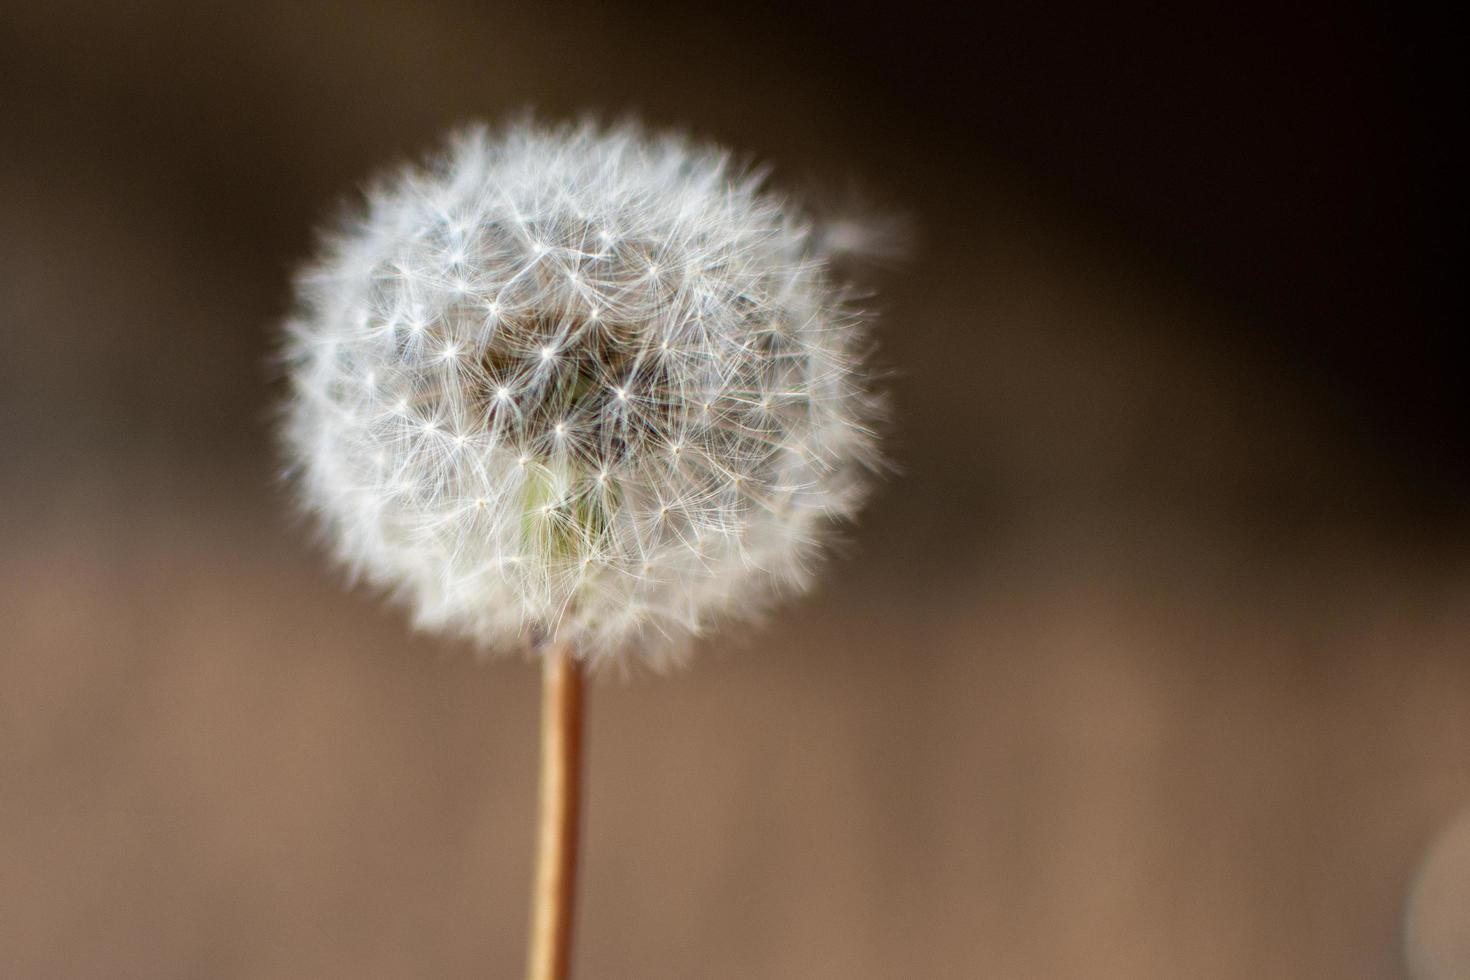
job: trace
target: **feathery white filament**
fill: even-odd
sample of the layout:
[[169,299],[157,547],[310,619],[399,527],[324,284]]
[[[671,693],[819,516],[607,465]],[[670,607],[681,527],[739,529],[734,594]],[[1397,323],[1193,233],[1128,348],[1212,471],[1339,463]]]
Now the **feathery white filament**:
[[726,155],[676,136],[653,136],[636,126],[544,128],[525,123],[495,134],[476,128],[460,135],[434,164],[401,173],[370,191],[366,207],[300,279],[298,315],[288,325],[286,355],[293,392],[285,412],[285,438],[304,498],[348,567],[407,600],[419,625],[459,633],[494,648],[556,637],[592,658],[637,656],[659,666],[714,618],[753,616],[779,595],[804,588],[825,530],[861,505],[876,452],[872,427],[877,410],[865,377],[863,321],[830,276],[831,249],[800,215],[764,190],[762,176],[732,167]]

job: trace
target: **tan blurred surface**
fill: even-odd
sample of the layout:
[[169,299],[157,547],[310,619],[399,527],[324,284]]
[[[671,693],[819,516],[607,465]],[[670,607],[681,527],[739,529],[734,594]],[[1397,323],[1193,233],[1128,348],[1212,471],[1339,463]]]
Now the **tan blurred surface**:
[[1466,811],[1440,837],[1428,854],[1412,889],[1406,924],[1406,943],[1410,967],[1417,977],[1450,977],[1470,974],[1470,929],[1466,928],[1465,911],[1470,908],[1470,811]]
[[883,277],[886,360],[896,366],[898,474],[816,596],[752,635],[710,641],[685,675],[601,682],[592,693],[589,805],[577,966],[587,980],[675,978],[1375,978],[1407,975],[1406,933],[1449,951],[1434,978],[1470,976],[1454,936],[1470,931],[1464,860],[1423,862],[1470,797],[1470,561],[1465,515],[1406,509],[1397,482],[1347,426],[1222,313],[941,138],[892,122],[877,140],[858,100],[771,37],[750,53],[711,42],[704,21],[651,21],[592,4],[537,20],[530,7],[278,4],[224,14],[199,8],[0,7],[9,71],[37,89],[16,107],[26,134],[0,153],[0,312],[11,348],[0,375],[0,953],[0,978],[366,978],[518,976],[529,889],[537,671],[513,659],[477,664],[466,649],[406,635],[400,614],[341,589],[283,503],[265,430],[273,392],[262,368],[290,269],[331,201],[382,162],[422,148],[449,122],[535,103],[553,114],[583,107],[589,77],[605,80],[597,107],[638,106],[659,122],[684,122],[782,163],[778,177],[864,176],[911,213],[921,241],[910,267]]
[[[1307,561],[1311,592],[1243,602],[1211,597],[1198,578],[1075,571],[1063,556],[991,555],[985,572],[920,589],[849,568],[827,595],[740,650],[711,649],[686,676],[599,684],[593,698],[589,833],[578,956],[587,977],[1396,976],[1402,903],[1421,850],[1469,789],[1470,671],[1462,654],[1470,613],[1463,586],[1382,567],[1349,547]],[[515,976],[522,942],[534,782],[535,670],[514,661],[482,666],[429,640],[403,641],[398,620],[340,592],[267,513],[223,505],[190,513],[139,507],[128,524],[35,528],[5,561],[3,691],[3,975],[22,977],[300,977]]]

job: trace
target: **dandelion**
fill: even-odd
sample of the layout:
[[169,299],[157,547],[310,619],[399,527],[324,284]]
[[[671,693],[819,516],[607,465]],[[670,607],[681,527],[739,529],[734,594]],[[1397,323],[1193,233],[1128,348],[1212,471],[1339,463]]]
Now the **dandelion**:
[[[780,598],[804,590],[833,526],[853,516],[864,500],[877,455],[873,425],[880,412],[867,375],[865,319],[833,271],[849,232],[835,234],[766,189],[763,173],[738,166],[717,148],[627,124],[617,127],[519,124],[494,133],[479,127],[457,135],[438,159],[382,180],[299,280],[297,313],[287,326],[285,358],[292,389],[282,425],[296,485],[343,565],[407,605],[417,626],[469,638],[486,650],[535,649],[547,669],[547,762],[543,807],[565,808],[575,785],[575,729],[584,664],[668,666],[715,622],[755,618]],[[567,859],[543,833],[543,867]]]

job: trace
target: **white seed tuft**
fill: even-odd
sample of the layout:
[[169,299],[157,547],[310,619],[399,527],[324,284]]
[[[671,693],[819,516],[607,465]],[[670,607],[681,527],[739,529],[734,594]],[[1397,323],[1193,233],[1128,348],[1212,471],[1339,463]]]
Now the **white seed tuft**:
[[730,165],[728,154],[675,135],[653,135],[634,125],[547,128],[524,123],[495,134],[476,128],[456,136],[441,159],[386,179],[299,280],[298,315],[288,324],[285,354],[292,388],[283,432],[303,500],[323,525],[336,553],[353,571],[407,601],[418,623],[502,649],[557,639],[590,658],[666,663],[715,618],[748,618],[810,583],[810,566],[830,528],[861,506],[874,462],[876,405],[866,374],[864,320],[832,277],[833,249],[802,214],[764,189],[762,176]]

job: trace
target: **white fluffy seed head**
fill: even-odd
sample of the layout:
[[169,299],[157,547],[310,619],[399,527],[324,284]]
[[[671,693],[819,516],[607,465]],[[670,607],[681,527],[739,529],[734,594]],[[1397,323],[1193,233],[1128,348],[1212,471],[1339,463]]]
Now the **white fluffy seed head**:
[[442,158],[384,180],[299,279],[298,313],[287,325],[285,356],[292,389],[282,426],[300,494],[349,569],[407,601],[419,626],[463,635],[493,649],[562,640],[588,659],[666,663],[712,620],[756,615],[781,595],[802,590],[828,530],[860,507],[874,462],[876,402],[866,377],[864,320],[832,277],[834,250],[802,214],[764,189],[762,176],[732,165],[727,154],[674,135],[653,135],[635,125],[549,128],[522,123],[496,133],[474,128],[455,137]]

